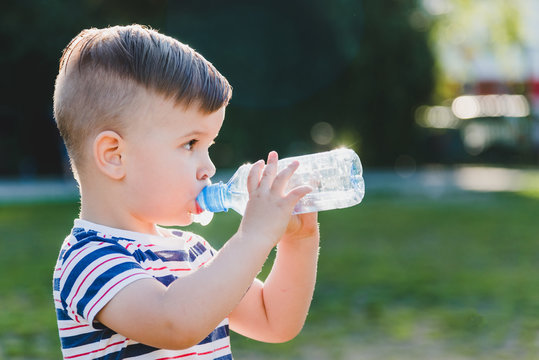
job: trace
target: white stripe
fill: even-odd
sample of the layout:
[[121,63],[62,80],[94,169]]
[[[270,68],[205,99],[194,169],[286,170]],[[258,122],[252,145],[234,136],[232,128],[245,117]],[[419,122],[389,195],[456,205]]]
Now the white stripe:
[[67,337],[80,335],[88,333],[94,330],[87,324],[78,324],[72,321],[58,321],[58,326],[60,337]]

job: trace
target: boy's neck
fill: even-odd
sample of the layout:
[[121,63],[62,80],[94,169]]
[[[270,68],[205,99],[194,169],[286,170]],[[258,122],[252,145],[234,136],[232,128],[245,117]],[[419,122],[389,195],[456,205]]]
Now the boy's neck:
[[147,223],[139,220],[131,214],[121,205],[126,200],[115,196],[118,193],[103,193],[101,190],[107,187],[94,185],[88,188],[97,190],[92,191],[81,184],[80,188],[81,198],[80,219],[94,223],[118,229],[154,235],[160,235],[158,230],[156,224]]

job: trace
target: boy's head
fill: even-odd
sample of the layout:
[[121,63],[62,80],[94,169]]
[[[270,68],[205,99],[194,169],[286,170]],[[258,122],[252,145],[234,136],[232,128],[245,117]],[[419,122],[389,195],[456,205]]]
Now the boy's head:
[[93,140],[102,131],[111,130],[121,134],[130,124],[130,119],[137,111],[148,95],[158,95],[185,108],[197,108],[201,113],[210,114],[227,105],[233,91],[226,79],[203,57],[188,46],[172,38],[140,25],[107,27],[106,29],[86,29],[72,40],[64,50],[61,60],[54,93],[54,110],[56,122],[66,145],[75,173],[80,173],[88,160],[88,142]]

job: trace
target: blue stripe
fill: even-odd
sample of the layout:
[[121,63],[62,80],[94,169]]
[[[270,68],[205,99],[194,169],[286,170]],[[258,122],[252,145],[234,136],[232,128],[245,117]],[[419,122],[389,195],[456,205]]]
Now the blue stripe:
[[63,309],[56,308],[56,315],[58,320],[62,321],[69,320],[73,320],[69,315],[67,311]]
[[147,251],[144,251],[144,255],[146,259],[153,260],[151,261],[159,260],[159,257],[153,252],[149,250],[145,250]]
[[148,354],[153,352],[159,350],[159,349],[143,344],[138,343],[136,344],[128,345],[128,346],[116,352],[108,354],[102,357],[96,358],[93,360],[106,360],[123,359]]
[[122,241],[135,242],[135,240],[123,237],[119,237],[113,236],[110,238],[115,241]]
[[212,342],[229,336],[229,325],[224,325],[220,327],[219,327],[212,331],[213,332],[198,344],[200,345]]
[[129,254],[135,258],[137,262],[143,262],[149,260],[153,261],[158,260],[159,260],[159,258],[156,254],[149,250],[143,251],[139,249],[137,249],[133,251],[134,252]]
[[53,290],[55,291],[59,291],[60,289],[60,279],[56,277],[54,278],[53,279]]
[[92,230],[88,230],[88,231],[83,228],[73,228],[72,231],[72,235],[78,240],[84,239],[88,237],[95,236],[97,235],[97,231]]
[[108,339],[116,334],[111,330],[107,329],[104,331],[94,331],[72,336],[61,337],[62,348],[67,349],[98,342],[104,339]]
[[125,358],[124,354],[123,356],[123,351],[118,351],[104,356],[102,357],[92,359],[95,360],[121,360]]
[[182,250],[164,250],[162,251],[155,251],[154,254],[158,256],[160,260],[167,261],[186,261],[190,258],[187,252]]
[[96,236],[92,236],[88,238],[83,240],[79,240],[74,244],[73,244],[67,249],[63,255],[62,261],[64,261],[74,252],[80,249],[88,244],[89,242],[94,241],[99,241],[103,240]]
[[197,257],[204,253],[207,249],[202,243],[198,242],[198,243],[189,249],[190,261],[193,262],[197,259]]
[[60,261],[62,259],[63,259],[64,254],[66,251],[65,249],[61,249],[57,260]]
[[173,229],[172,234],[178,237],[183,237],[184,233],[183,231],[175,230],[174,231]]
[[132,253],[132,255],[137,262],[141,263],[147,260],[148,258],[139,248]]
[[122,358],[124,357],[126,358],[138,356],[150,353],[159,350],[159,349],[146,345],[138,343],[139,344],[135,344],[131,345],[124,349],[124,353]]
[[217,358],[213,359],[215,360],[233,360],[232,355],[230,354]]
[[177,277],[173,275],[165,275],[167,276],[157,277],[154,276],[154,278],[163,284],[163,285],[168,286],[174,281],[178,278]]

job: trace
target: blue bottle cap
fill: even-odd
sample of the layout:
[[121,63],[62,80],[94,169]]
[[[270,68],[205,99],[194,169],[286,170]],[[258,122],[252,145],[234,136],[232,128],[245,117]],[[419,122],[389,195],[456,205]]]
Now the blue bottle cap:
[[196,199],[197,202],[202,209],[212,212],[217,212],[228,211],[228,209],[225,205],[225,201],[227,189],[227,185],[221,182],[204,187]]

